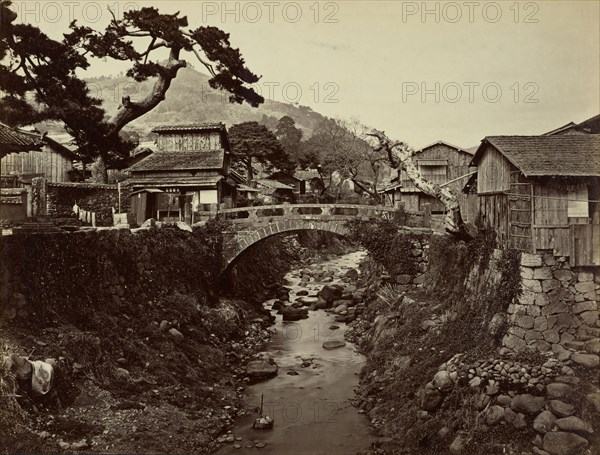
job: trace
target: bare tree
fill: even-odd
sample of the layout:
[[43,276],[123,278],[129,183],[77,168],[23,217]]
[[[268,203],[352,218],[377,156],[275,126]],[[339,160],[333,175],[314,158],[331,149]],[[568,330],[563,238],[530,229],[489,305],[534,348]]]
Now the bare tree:
[[369,135],[377,139],[378,143],[374,150],[378,152],[384,151],[391,166],[399,170],[405,170],[408,177],[420,191],[437,199],[443,204],[446,209],[446,216],[444,220],[445,228],[447,232],[460,238],[466,240],[471,240],[474,236],[472,228],[466,225],[463,220],[461,215],[459,202],[457,195],[448,187],[435,184],[424,179],[413,159],[415,151],[402,141],[392,142],[383,131],[373,130]]

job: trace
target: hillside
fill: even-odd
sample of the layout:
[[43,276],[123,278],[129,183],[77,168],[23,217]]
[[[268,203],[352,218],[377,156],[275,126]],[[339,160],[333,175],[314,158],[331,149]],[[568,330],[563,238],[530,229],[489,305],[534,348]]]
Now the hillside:
[[[304,132],[305,137],[310,136],[315,126],[323,116],[308,107],[267,100],[258,108],[253,108],[246,104],[241,105],[228,102],[226,92],[211,89],[208,84],[209,77],[191,68],[182,68],[166,95],[166,99],[153,110],[130,124],[127,128],[131,128],[148,133],[155,125],[215,121],[223,121],[227,126],[246,121],[258,121],[270,127],[274,126],[279,118],[285,115],[292,117]],[[123,95],[129,95],[134,102],[150,91],[153,81],[137,82],[124,76],[118,77],[105,77],[86,79],[93,95],[103,99],[105,108],[110,115],[115,115]]]

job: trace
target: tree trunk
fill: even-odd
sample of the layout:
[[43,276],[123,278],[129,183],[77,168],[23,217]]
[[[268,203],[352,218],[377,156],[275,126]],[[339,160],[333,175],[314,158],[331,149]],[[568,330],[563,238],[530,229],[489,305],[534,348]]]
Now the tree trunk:
[[474,236],[473,231],[464,222],[461,215],[459,203],[457,195],[447,187],[441,187],[440,185],[432,183],[423,178],[417,166],[413,160],[414,151],[407,146],[402,142],[391,142],[384,132],[373,130],[369,135],[376,137],[379,141],[379,146],[374,150],[379,151],[383,150],[387,153],[391,166],[399,171],[405,170],[409,178],[419,190],[441,201],[446,208],[447,214],[444,220],[446,231],[451,234],[464,240],[471,240]]
[[253,174],[252,162],[252,158],[250,157],[245,160],[247,177],[247,183],[249,187],[252,183],[254,175]]
[[370,189],[365,186],[357,180],[355,179],[351,179],[354,184],[362,190],[368,194],[377,201],[379,200],[377,192]]
[[[108,183],[108,171],[105,158],[101,154],[95,160],[92,166],[92,181],[95,183]],[[85,167],[84,170],[85,173]]]

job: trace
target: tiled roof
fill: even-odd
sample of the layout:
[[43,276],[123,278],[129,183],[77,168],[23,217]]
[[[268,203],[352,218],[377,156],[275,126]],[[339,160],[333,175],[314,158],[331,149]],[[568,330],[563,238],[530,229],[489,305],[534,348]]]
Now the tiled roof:
[[209,131],[213,130],[218,131],[225,131],[225,125],[220,122],[213,122],[209,123],[184,124],[174,125],[164,125],[153,128],[152,132],[160,133],[163,132],[170,132],[193,131]]
[[157,152],[153,153],[138,163],[132,166],[130,170],[134,172],[139,171],[151,171],[184,170],[217,169],[224,167],[224,150],[218,150],[206,151],[204,150],[199,150],[195,151],[183,151]]
[[178,186],[210,186],[214,185],[225,177],[219,175],[214,176],[190,177],[170,177],[158,178],[154,177],[140,178],[132,178],[127,181],[132,187],[160,188]]
[[587,135],[530,136],[489,136],[484,139],[478,149],[470,165],[477,165],[481,157],[486,144],[491,144],[526,176],[600,176],[600,135],[585,134]]
[[18,131],[5,124],[0,122],[0,154],[3,156],[8,153],[19,151],[24,151],[38,149],[43,145],[43,142],[38,138],[32,135]]
[[438,140],[438,141],[423,147],[415,152],[415,153],[419,153],[427,149],[437,145],[445,145],[452,148],[456,149],[457,151],[461,151],[467,153],[474,154],[469,151],[469,150],[449,143],[441,140]]
[[275,180],[265,179],[258,179],[257,182],[258,184],[270,189],[281,189],[294,190],[291,186],[284,184]]

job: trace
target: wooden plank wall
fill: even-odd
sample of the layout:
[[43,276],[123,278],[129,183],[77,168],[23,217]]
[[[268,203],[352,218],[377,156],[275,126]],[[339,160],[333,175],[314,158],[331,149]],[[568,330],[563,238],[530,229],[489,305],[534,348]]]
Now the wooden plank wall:
[[479,210],[484,219],[485,222],[489,223],[491,227],[495,229],[498,235],[498,244],[502,247],[507,247],[509,243],[509,209],[508,196],[505,194],[496,193],[498,194],[487,194],[479,195]]
[[40,151],[32,151],[20,153],[13,153],[9,154],[0,161],[0,172],[2,175],[19,174],[44,174],[47,180],[51,182],[69,182],[70,178],[68,172],[73,169],[72,161],[56,151],[46,144]]
[[508,191],[510,187],[510,173],[513,167],[507,159],[499,152],[495,148],[488,144],[485,149],[481,160],[478,167],[477,182],[477,193],[482,194]]
[[590,224],[586,225],[570,225],[571,243],[570,248],[572,252],[570,260],[572,266],[600,266],[600,225],[596,224]]
[[159,150],[163,151],[212,150],[222,149],[221,138],[220,132],[215,131],[210,132],[192,132],[186,133],[182,132],[174,133],[163,133],[159,134],[157,142]]

